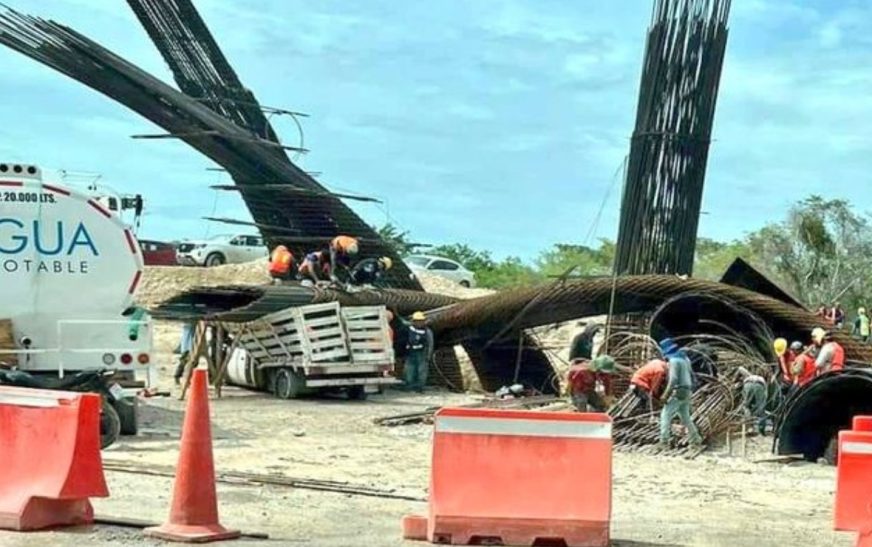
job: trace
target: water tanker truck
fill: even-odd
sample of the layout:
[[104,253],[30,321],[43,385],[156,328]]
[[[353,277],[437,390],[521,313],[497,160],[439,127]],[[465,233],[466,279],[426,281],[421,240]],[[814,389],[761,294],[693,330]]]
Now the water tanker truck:
[[6,369],[41,380],[52,387],[65,388],[64,379],[86,371],[116,371],[107,382],[122,433],[136,433],[136,380],[149,379],[151,368],[152,328],[147,315],[134,305],[134,294],[143,272],[143,259],[137,240],[129,227],[102,203],[98,197],[52,182],[37,166],[0,163],[0,325],[0,360]]

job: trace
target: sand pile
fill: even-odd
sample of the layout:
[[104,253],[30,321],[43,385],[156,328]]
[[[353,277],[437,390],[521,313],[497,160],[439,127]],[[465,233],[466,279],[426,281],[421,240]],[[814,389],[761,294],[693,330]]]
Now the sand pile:
[[213,286],[233,284],[244,284],[259,285],[271,282],[267,270],[266,258],[248,263],[229,265],[208,268],[198,267],[176,267],[158,266],[146,267],[142,279],[136,292],[137,301],[146,307],[150,307],[179,293],[196,286]]
[[[267,272],[267,260],[263,258],[252,262],[208,268],[196,267],[168,267],[160,266],[146,267],[136,294],[137,300],[148,308],[194,286],[212,286],[232,284],[245,284],[260,285],[270,283],[270,278]],[[426,291],[466,299],[492,294],[496,291],[486,289],[467,289],[450,280],[424,273],[418,277]]]

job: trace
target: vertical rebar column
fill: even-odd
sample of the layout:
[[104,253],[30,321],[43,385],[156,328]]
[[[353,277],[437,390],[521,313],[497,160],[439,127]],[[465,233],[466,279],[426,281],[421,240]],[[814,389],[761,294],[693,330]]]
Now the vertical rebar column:
[[623,192],[615,266],[616,274],[692,274],[693,263],[705,172],[718,88],[728,31],[727,24],[730,0],[655,0],[651,25],[648,32],[636,119]]

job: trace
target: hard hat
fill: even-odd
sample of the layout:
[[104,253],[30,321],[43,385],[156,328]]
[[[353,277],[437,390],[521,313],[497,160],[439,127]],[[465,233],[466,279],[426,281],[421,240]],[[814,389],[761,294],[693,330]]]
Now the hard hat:
[[826,330],[820,327],[815,327],[811,332],[811,336],[812,340],[816,343],[821,343],[827,335]]
[[412,318],[413,321],[425,321],[426,317],[424,313],[420,311],[417,311],[413,313]]
[[803,344],[799,341],[795,341],[790,344],[790,349],[795,352],[801,352],[803,348]]
[[777,356],[782,356],[786,352],[787,346],[787,340],[783,338],[776,338],[773,343],[773,348]]
[[670,338],[666,338],[660,341],[659,346],[661,352],[663,356],[668,359],[674,356],[678,356],[680,352],[680,348],[676,342]]
[[864,307],[860,307],[858,310],[858,314],[864,314],[866,313],[866,309]]
[[284,245],[278,245],[275,249],[275,251],[284,251],[282,252],[288,251],[287,247]]
[[595,371],[610,374],[614,373],[616,364],[613,358],[607,355],[601,355],[593,359],[591,363]]
[[392,259],[389,257],[382,257],[378,260],[380,260],[384,266],[385,269],[388,270],[392,268],[392,263],[393,265]]
[[358,243],[356,240],[348,244],[346,251],[350,255],[355,255],[357,254],[359,249]]

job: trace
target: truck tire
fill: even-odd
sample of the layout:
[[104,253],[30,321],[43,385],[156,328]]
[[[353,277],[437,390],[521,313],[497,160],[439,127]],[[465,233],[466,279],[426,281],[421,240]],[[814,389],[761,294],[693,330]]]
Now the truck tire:
[[365,386],[361,385],[352,386],[347,389],[347,395],[349,400],[356,400],[361,401],[366,400],[368,395],[366,391]]
[[213,267],[222,265],[226,263],[226,257],[222,253],[218,252],[213,252],[208,255],[204,263],[206,267]]
[[119,437],[121,430],[121,421],[119,415],[111,403],[104,398],[101,406],[100,423],[100,431],[101,449],[104,449],[112,445]]
[[116,400],[113,405],[120,419],[120,431],[121,435],[136,435],[138,432],[138,399],[134,397]]
[[462,280],[459,284],[463,287],[466,288],[470,288],[471,286],[470,282],[466,280]]
[[276,372],[274,382],[274,392],[275,396],[281,399],[294,399],[300,396],[305,391],[305,379],[298,373],[288,368],[281,368]]

